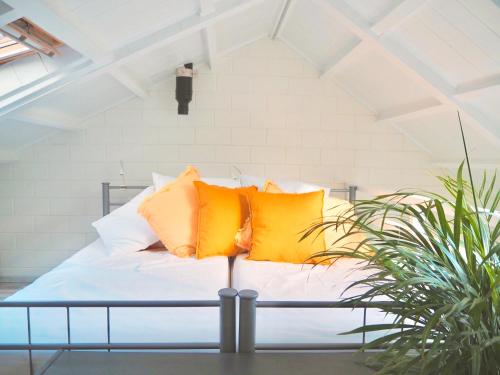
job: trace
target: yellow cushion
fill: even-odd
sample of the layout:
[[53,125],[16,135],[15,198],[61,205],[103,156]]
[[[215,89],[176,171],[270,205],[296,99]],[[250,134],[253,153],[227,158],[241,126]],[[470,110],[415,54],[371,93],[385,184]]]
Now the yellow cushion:
[[[334,225],[324,230],[325,243],[327,250],[336,251],[348,252],[357,248],[358,244],[366,238],[363,234],[351,234],[345,238],[341,238],[352,228],[347,221],[345,225],[337,226],[335,224],[339,218],[347,218],[352,215],[352,204],[348,201],[333,197],[325,198],[323,213],[325,223],[326,222],[330,222]],[[365,252],[369,249],[363,248],[358,250]],[[356,219],[355,215],[352,220]]]
[[172,183],[166,185],[162,189],[145,199],[137,211],[146,219],[161,241],[170,252],[178,256],[185,257],[190,256],[195,254],[198,216],[198,203],[197,192],[192,182],[200,180],[199,174],[196,169],[192,167],[188,167],[185,171],[178,176]]
[[311,236],[299,242],[304,230],[308,229],[313,224],[322,220],[322,215],[324,194],[323,190],[304,194],[292,194],[256,192],[250,196],[251,223],[252,229],[252,245],[248,259],[255,260],[297,263],[317,263],[321,259],[307,259],[312,255],[325,250],[324,236],[322,232],[317,236]]
[[[235,241],[236,245],[239,250],[238,252],[242,253],[250,250],[251,246],[252,236],[252,230],[251,226],[250,217],[247,217],[243,226],[241,229],[239,229],[235,237]],[[275,183],[270,180],[266,180],[263,187],[263,191],[269,193],[283,193],[282,189]]]
[[257,192],[256,186],[232,189],[213,185],[209,185],[198,180],[194,184],[198,193],[199,204],[198,227],[198,235],[196,251],[197,258],[204,258],[210,256],[233,256],[237,254],[237,249],[234,242],[235,234],[242,225],[249,214],[248,201],[248,195],[252,192]]

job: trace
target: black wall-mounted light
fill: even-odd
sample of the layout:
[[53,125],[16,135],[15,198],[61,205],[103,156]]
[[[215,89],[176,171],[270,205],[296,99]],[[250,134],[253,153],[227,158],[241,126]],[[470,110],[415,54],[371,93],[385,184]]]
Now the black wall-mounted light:
[[178,103],[178,115],[187,115],[189,109],[188,107],[189,103],[192,99],[192,89],[193,67],[193,63],[188,63],[181,67],[177,68],[176,73],[176,99]]

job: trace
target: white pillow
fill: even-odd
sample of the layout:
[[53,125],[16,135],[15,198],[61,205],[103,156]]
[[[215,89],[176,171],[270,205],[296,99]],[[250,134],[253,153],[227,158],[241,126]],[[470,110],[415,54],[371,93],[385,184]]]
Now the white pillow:
[[[289,193],[306,193],[321,190],[323,190],[325,194],[325,198],[329,197],[330,192],[330,188],[320,186],[312,184],[299,181],[293,181],[275,180],[271,180],[276,183],[284,192]],[[261,177],[244,175],[240,175],[240,182],[242,187],[255,185],[262,191],[266,178]]]
[[[226,178],[210,177],[205,178],[201,178],[202,181],[208,184],[212,185],[216,185],[231,188],[236,188],[241,187],[240,182],[236,179]],[[157,191],[167,184],[170,183],[176,179],[176,177],[169,176],[165,176],[158,173],[153,172],[153,182],[155,190]]]
[[150,186],[137,195],[124,205],[107,215],[92,223],[106,247],[112,254],[121,253],[128,253],[142,250],[160,240],[150,227],[146,220],[137,213],[138,208],[145,198],[155,192],[153,186]]

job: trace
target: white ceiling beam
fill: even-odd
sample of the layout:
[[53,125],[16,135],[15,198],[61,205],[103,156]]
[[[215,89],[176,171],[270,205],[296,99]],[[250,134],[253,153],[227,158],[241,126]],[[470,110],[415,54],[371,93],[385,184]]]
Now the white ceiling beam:
[[119,67],[108,72],[111,76],[136,96],[143,99],[148,97],[148,92],[146,83],[141,80],[135,76],[124,67]]
[[460,96],[478,92],[479,91],[491,88],[496,86],[500,86],[500,73],[488,76],[472,81],[467,82],[456,87],[454,94]]
[[412,79],[425,87],[436,99],[445,104],[448,104],[459,110],[466,117],[472,120],[472,124],[478,132],[484,136],[491,139],[500,147],[500,130],[495,122],[485,114],[460,100],[454,96],[454,88],[448,84],[445,80],[428,66],[412,54],[405,48],[388,36],[378,37],[371,29],[371,25],[359,14],[355,11],[343,0],[316,0],[327,8],[338,21],[360,38],[374,44],[379,52],[387,59],[408,75]]
[[83,55],[97,62],[111,58],[102,47],[99,46],[81,31],[64,19],[59,16],[52,8],[41,1],[37,0],[3,0],[16,11],[36,24],[55,37],[59,39],[69,46]]
[[0,118],[54,91],[64,87],[68,84],[76,80],[94,69],[94,67],[89,60],[81,59],[64,68],[16,89],[0,97]]
[[379,36],[387,32],[392,30],[416,13],[426,2],[425,0],[400,0],[400,2],[386,13],[375,21],[371,27],[372,31],[379,35]]
[[45,127],[68,130],[69,129],[78,129],[80,121],[79,119],[59,111],[46,109],[30,109],[23,111],[10,114],[9,117],[15,120]]
[[272,40],[276,39],[282,31],[289,17],[292,12],[291,11],[297,0],[283,0],[283,2],[273,26],[270,36]]
[[354,39],[343,48],[338,51],[325,65],[322,69],[320,77],[322,78],[326,78],[331,76],[344,67],[348,66],[355,63],[365,57],[366,53],[367,53],[373,48],[373,44],[367,42],[360,39]]
[[[210,69],[214,68],[216,57],[216,33],[215,29],[213,25],[209,25],[202,31],[205,44],[206,55],[207,54],[208,65]],[[214,4],[212,0],[200,0],[200,16],[204,17],[209,15],[213,13],[216,9]]]
[[[208,16],[195,15],[190,17],[175,24],[167,26],[153,33],[128,44],[115,50],[111,58],[104,58],[101,62],[93,64],[89,66],[83,66],[74,72],[69,76],[64,76],[59,79],[53,78],[48,82],[40,82],[34,86],[30,86],[28,90],[21,95],[17,95],[13,99],[11,96],[0,98],[0,117],[28,103],[38,99],[67,85],[77,81],[83,77],[108,73],[117,68],[137,58],[185,37],[202,30],[208,26],[213,24],[219,21],[233,16],[263,2],[265,0],[232,0],[223,2],[223,5],[216,6],[216,10]],[[55,32],[54,36],[59,37]]]
[[381,112],[377,115],[375,125],[383,125],[391,123],[398,123],[422,117],[445,112],[453,110],[453,107],[440,103],[434,99],[428,99],[402,106],[388,111]]

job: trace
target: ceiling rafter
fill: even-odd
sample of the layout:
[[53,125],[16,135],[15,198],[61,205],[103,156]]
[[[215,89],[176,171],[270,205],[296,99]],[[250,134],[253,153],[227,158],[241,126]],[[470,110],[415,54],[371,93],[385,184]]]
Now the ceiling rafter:
[[491,139],[500,147],[500,135],[495,123],[491,118],[483,113],[473,106],[460,100],[454,95],[455,89],[451,86],[440,76],[396,41],[387,36],[380,37],[372,31],[370,23],[367,21],[343,0],[317,0],[318,4],[322,4],[324,8],[329,10],[331,14],[349,30],[360,38],[374,44],[379,52],[388,60],[395,64],[411,78],[427,89],[431,95],[444,104],[450,105],[455,108],[461,111],[463,115],[471,120],[471,125],[481,134],[485,137]]
[[375,20],[371,26],[371,30],[379,36],[388,32],[392,30],[416,13],[426,2],[426,0],[400,0],[400,2],[376,20]]
[[[214,25],[207,25],[207,27],[202,31],[206,49],[208,64],[209,68],[213,70],[215,63],[217,50],[216,37],[216,33]],[[200,16],[204,17],[209,15],[213,13],[216,9],[214,5],[213,0],[200,0]]]
[[289,17],[292,12],[292,9],[296,3],[296,0],[284,0],[274,23],[269,37],[273,40],[279,36],[288,20]]
[[148,97],[148,93],[147,84],[139,78],[135,76],[124,67],[118,67],[110,71],[110,75],[121,84],[130,91],[136,96],[143,99]]
[[[47,82],[39,82],[25,86],[23,92],[13,97],[7,97],[0,101],[0,117],[63,87],[80,79],[84,76],[88,78],[101,74],[108,73],[138,57],[199,31],[221,20],[233,16],[263,2],[265,0],[232,0],[215,7],[215,11],[206,16],[195,15],[171,25],[165,27],[117,49],[112,53],[96,59],[100,61],[89,65],[88,63],[75,70],[70,74],[66,74],[60,77],[54,77]],[[63,39],[58,33],[56,29],[47,30],[59,38]],[[39,9],[39,4],[35,2],[35,9]],[[91,50],[88,56],[94,56]],[[34,3],[29,0],[25,3]],[[13,0],[7,0],[13,4]],[[58,24],[62,23],[58,19]],[[70,34],[74,35],[73,30]]]
[[434,99],[430,98],[406,105],[387,111],[382,112],[377,115],[375,124],[377,125],[400,122],[410,120],[421,117],[445,112],[453,110],[453,106],[445,105]]
[[454,93],[454,94],[459,96],[464,95],[475,93],[478,91],[485,90],[493,87],[500,86],[500,73],[499,73],[477,79],[473,81],[467,82],[456,87]]

